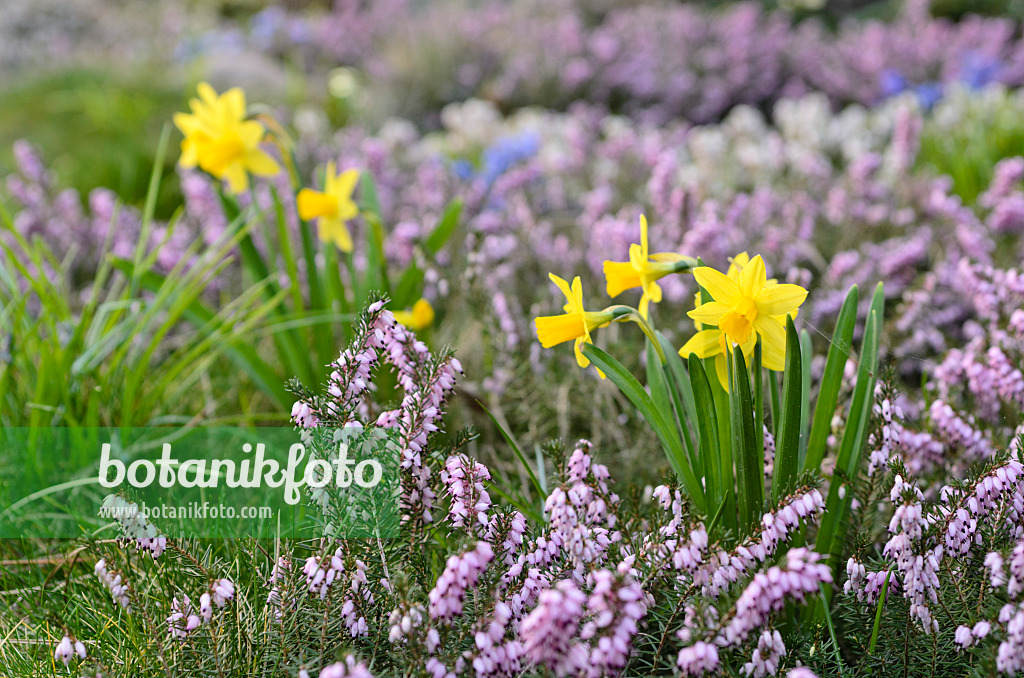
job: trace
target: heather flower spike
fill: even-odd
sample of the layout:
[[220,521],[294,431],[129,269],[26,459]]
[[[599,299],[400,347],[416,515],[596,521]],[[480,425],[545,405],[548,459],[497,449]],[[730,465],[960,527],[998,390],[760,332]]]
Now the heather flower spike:
[[626,290],[638,287],[642,287],[643,293],[638,309],[642,317],[646,319],[650,302],[659,303],[662,298],[662,290],[656,281],[668,275],[689,270],[698,265],[695,259],[674,253],[649,253],[648,240],[648,224],[645,215],[640,215],[640,244],[635,243],[630,246],[628,262],[604,261],[603,268],[607,283],[607,293],[614,298]]
[[178,163],[184,168],[199,167],[218,179],[227,180],[229,191],[238,195],[249,188],[249,173],[259,176],[272,176],[280,171],[276,161],[259,147],[267,130],[258,122],[246,119],[246,105],[244,92],[237,86],[220,95],[207,83],[203,82],[198,85],[199,98],[190,100],[191,114],[176,113],[173,122],[185,136],[181,144],[182,155]]
[[352,198],[352,194],[359,179],[359,170],[349,169],[339,173],[334,162],[329,162],[326,168],[323,192],[305,188],[300,191],[297,197],[298,214],[304,220],[317,220],[319,238],[323,243],[331,242],[345,253],[353,251],[353,241],[347,226],[347,222],[359,215],[358,207]]

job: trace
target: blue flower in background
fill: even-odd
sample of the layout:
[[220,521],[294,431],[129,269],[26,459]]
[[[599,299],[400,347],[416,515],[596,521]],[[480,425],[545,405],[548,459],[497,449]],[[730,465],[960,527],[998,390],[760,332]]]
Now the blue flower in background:
[[924,109],[929,110],[943,97],[943,85],[936,81],[917,84],[911,84],[903,74],[894,69],[886,69],[879,75],[879,83],[883,99],[887,99],[907,91],[912,91]]
[[959,74],[959,79],[973,90],[981,89],[987,85],[998,80],[1003,66],[998,59],[977,52],[971,51],[964,55]]
[[907,90],[909,86],[907,79],[898,71],[894,69],[886,69],[880,74],[879,81],[883,99],[895,96]]
[[501,137],[483,151],[481,175],[486,185],[490,186],[503,174],[516,164],[533,156],[538,152],[540,144],[539,136],[532,132],[526,132],[510,137]]
[[942,99],[944,93],[942,84],[938,82],[929,82],[915,86],[913,90],[920,104],[925,110],[929,110]]
[[468,181],[478,177],[483,181],[486,187],[490,188],[494,182],[515,165],[536,155],[540,147],[540,138],[535,132],[524,132],[514,136],[500,137],[483,151],[478,174],[471,162],[465,159],[457,159],[452,164],[452,171],[460,179]]
[[468,181],[472,179],[475,173],[472,163],[464,159],[457,159],[452,164],[452,169],[455,175],[461,180]]

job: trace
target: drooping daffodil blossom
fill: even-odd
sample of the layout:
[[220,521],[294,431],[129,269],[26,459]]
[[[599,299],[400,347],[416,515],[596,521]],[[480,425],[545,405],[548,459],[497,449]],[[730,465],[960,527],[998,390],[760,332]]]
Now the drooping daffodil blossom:
[[645,215],[640,216],[640,242],[630,245],[628,262],[604,261],[603,268],[607,282],[607,293],[614,298],[626,290],[638,287],[642,288],[643,293],[639,306],[640,315],[646,319],[650,302],[659,303],[662,298],[662,290],[656,281],[668,275],[689,270],[698,264],[695,259],[674,253],[649,253],[648,240],[648,225]]
[[568,341],[575,341],[574,349],[578,365],[584,368],[589,367],[590,361],[582,352],[582,344],[592,343],[591,332],[598,328],[604,327],[614,320],[635,313],[633,309],[622,306],[613,306],[597,312],[586,311],[583,303],[581,278],[576,276],[571,285],[556,275],[549,273],[549,279],[565,294],[566,302],[563,315],[535,317],[535,323],[539,341],[544,348],[550,348]]
[[416,301],[411,310],[395,311],[393,314],[396,321],[412,330],[416,331],[424,329],[433,324],[435,317],[435,312],[429,301],[423,297]]
[[191,114],[176,113],[173,122],[185,136],[181,144],[182,155],[178,163],[185,168],[199,167],[216,178],[227,181],[229,192],[237,194],[246,191],[249,185],[249,174],[260,176],[272,176],[280,171],[277,161],[259,147],[267,132],[260,122],[246,119],[246,105],[244,92],[239,88],[233,88],[219,96],[208,83],[202,82],[197,87],[199,98],[190,100]]
[[715,330],[705,329],[687,343],[691,352],[701,354],[697,349],[717,345],[722,349],[735,345],[752,348],[759,335],[761,339],[763,364],[769,369],[779,371],[784,369],[786,343],[785,316],[794,315],[807,296],[807,290],[795,284],[768,284],[763,258],[758,255],[740,268],[736,280],[710,267],[695,268],[693,272],[696,280],[712,297],[713,301],[703,304],[689,312],[689,316],[706,326],[714,326],[725,338],[727,345],[722,348],[720,336],[701,335]]
[[359,170],[351,169],[338,173],[334,162],[329,162],[326,168],[323,192],[307,188],[302,189],[297,196],[297,205],[299,216],[304,220],[317,220],[318,233],[321,241],[334,243],[343,252],[353,252],[353,241],[347,226],[347,222],[359,215],[358,206],[351,197],[359,178]]

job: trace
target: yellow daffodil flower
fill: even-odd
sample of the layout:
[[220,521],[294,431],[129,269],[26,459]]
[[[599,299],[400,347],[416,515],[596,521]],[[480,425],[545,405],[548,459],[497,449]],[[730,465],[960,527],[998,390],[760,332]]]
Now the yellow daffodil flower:
[[575,277],[571,286],[564,280],[550,273],[549,278],[563,293],[567,300],[563,315],[536,317],[535,324],[541,345],[546,349],[571,340],[575,340],[575,354],[580,367],[588,367],[590,362],[581,352],[582,343],[592,343],[590,333],[597,328],[604,327],[616,318],[615,314],[607,309],[597,312],[587,312],[583,305],[581,280],[579,276]]
[[646,217],[642,214],[640,218],[641,235],[639,244],[631,244],[629,252],[630,262],[620,262],[604,261],[603,268],[607,282],[607,293],[614,298],[627,289],[642,287],[643,293],[639,306],[639,313],[647,319],[649,302],[659,303],[662,298],[662,290],[656,281],[667,275],[687,270],[695,266],[697,262],[691,258],[673,253],[661,253],[649,254]]
[[277,162],[259,146],[265,135],[265,128],[258,122],[245,119],[245,94],[240,88],[233,88],[219,96],[208,83],[203,82],[198,85],[199,98],[190,100],[191,114],[179,113],[174,115],[174,123],[185,136],[181,144],[182,154],[178,164],[186,168],[199,167],[218,179],[227,180],[229,191],[236,194],[247,190],[249,183],[248,174],[271,176],[280,171]]
[[430,302],[423,297],[416,301],[411,310],[399,311],[395,311],[393,314],[396,321],[412,330],[416,331],[424,329],[432,325],[435,317],[435,312]]
[[352,195],[359,178],[359,170],[351,169],[337,174],[335,162],[329,162],[326,169],[324,188],[322,192],[306,188],[302,189],[297,196],[298,215],[304,220],[317,219],[318,232],[321,242],[332,242],[342,251],[350,253],[353,249],[353,242],[346,223],[358,215],[358,207],[352,199]]
[[736,280],[710,267],[700,267],[693,270],[696,281],[715,299],[689,312],[689,316],[705,325],[714,325],[724,333],[728,342],[745,347],[756,334],[762,338],[762,360],[769,369],[780,370],[784,368],[786,337],[784,326],[780,320],[794,313],[807,296],[807,290],[795,284],[768,284],[764,263],[759,254],[742,267]]

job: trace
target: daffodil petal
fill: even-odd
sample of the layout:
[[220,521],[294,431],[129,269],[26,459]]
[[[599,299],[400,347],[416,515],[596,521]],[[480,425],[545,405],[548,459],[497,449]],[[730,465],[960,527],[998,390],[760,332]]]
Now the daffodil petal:
[[570,299],[574,306],[576,312],[581,313],[585,312],[582,295],[582,285],[580,276],[576,276],[573,281],[571,289],[572,295]]
[[361,173],[356,169],[348,169],[341,173],[338,177],[336,186],[336,190],[346,198],[351,199],[352,194],[359,179]]
[[629,262],[623,262],[603,261],[603,269],[607,283],[607,292],[610,297],[614,298],[626,290],[641,286],[642,282],[640,276]]
[[258,149],[250,154],[247,160],[248,169],[255,175],[260,176],[272,176],[277,174],[280,169],[276,161],[267,153],[262,150]]
[[568,300],[572,301],[572,292],[568,282],[552,273],[549,273],[549,279],[556,285],[566,298]]
[[754,323],[754,329],[761,336],[762,344],[762,364],[767,368],[774,371],[782,371],[785,367],[786,335],[785,329],[774,319],[759,314]]
[[684,358],[688,358],[691,353],[702,359],[721,354],[721,331],[717,329],[709,329],[698,332],[689,339],[679,351],[679,355]]
[[763,260],[760,255],[757,255],[741,268],[738,285],[741,293],[749,297],[755,297],[760,290],[765,286],[766,280],[766,270]]
[[732,279],[738,281],[740,272],[749,262],[749,254],[745,251],[736,255],[730,259],[730,265],[727,272],[727,276]]
[[641,231],[640,242],[641,258],[644,264],[648,257],[648,223],[645,215],[641,214],[640,217],[640,223]]
[[590,364],[589,359],[583,354],[581,349],[583,344],[588,343],[588,337],[582,336],[575,340],[574,350],[577,360],[578,365],[582,368],[587,368]]
[[693,274],[698,284],[708,291],[717,302],[731,306],[739,300],[739,288],[735,282],[720,272],[712,268],[704,266],[693,269]]
[[720,384],[726,392],[730,392],[728,373],[728,360],[725,354],[719,353],[715,359],[715,363],[716,373]]
[[809,293],[803,287],[793,284],[778,284],[764,287],[756,298],[758,312],[773,316],[778,315],[784,315],[793,311],[803,303]]
[[732,308],[730,305],[716,301],[703,304],[699,307],[687,313],[689,317],[702,323],[717,326],[718,322],[722,316]]

